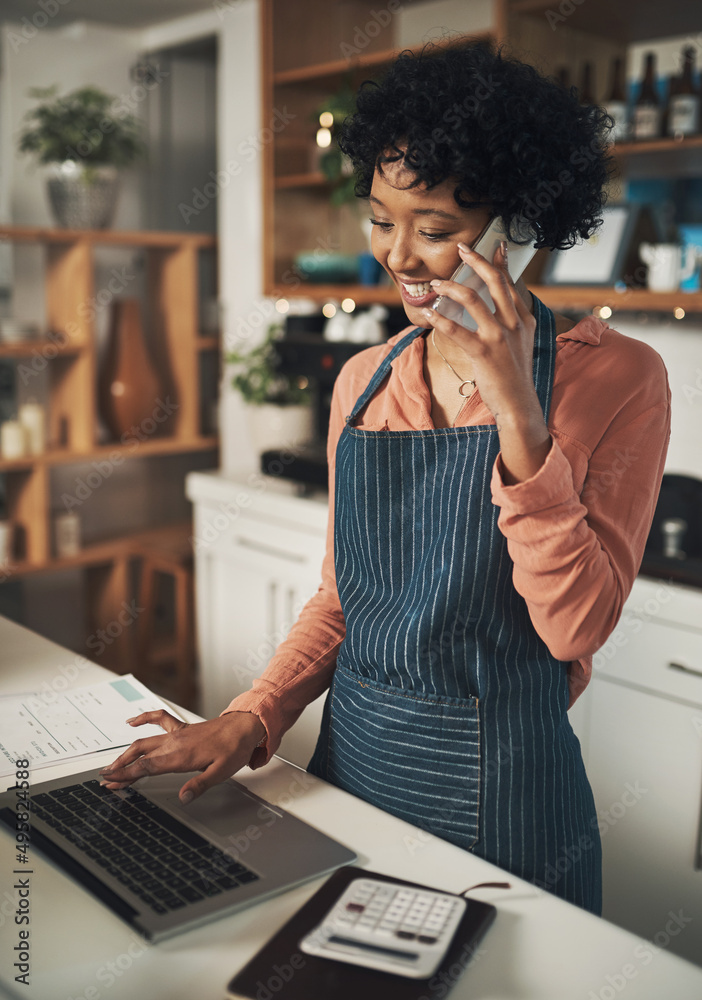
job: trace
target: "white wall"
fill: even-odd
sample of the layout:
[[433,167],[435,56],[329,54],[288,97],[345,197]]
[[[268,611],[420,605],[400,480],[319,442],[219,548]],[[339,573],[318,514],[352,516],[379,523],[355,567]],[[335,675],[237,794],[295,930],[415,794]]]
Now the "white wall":
[[660,354],[667,369],[671,392],[671,439],[665,467],[666,473],[690,475],[702,479],[702,327],[698,322],[650,319],[643,322],[641,318],[629,315],[620,319],[615,316],[609,324],[619,332],[645,342]]
[[[262,255],[261,168],[260,155],[252,156],[250,138],[261,135],[261,123],[258,6],[256,0],[233,0],[227,5],[221,3],[213,13],[183,18],[148,29],[141,36],[142,48],[152,50],[179,43],[216,32],[219,38],[218,79],[218,180],[219,295],[223,311],[224,350],[248,343],[256,343],[263,334],[272,310],[271,302],[262,297]],[[225,472],[256,467],[257,457],[249,439],[244,408],[240,398],[229,386],[230,372],[224,368],[220,396],[221,465]],[[203,176],[199,188],[203,187],[212,179]]]
[[[139,32],[79,22],[63,28],[46,27],[37,31],[36,35],[20,44],[17,25],[7,24],[2,28],[3,118],[8,125],[0,157],[4,186],[10,190],[0,201],[9,210],[11,219],[15,224],[51,225],[52,221],[44,189],[44,170],[34,167],[32,158],[17,152],[17,141],[22,117],[37,103],[28,96],[28,88],[58,85],[62,93],[92,82],[125,100],[139,117],[143,104],[128,73],[140,46]],[[115,223],[115,228],[131,228],[139,225],[141,220],[141,196],[138,175],[126,175]]]

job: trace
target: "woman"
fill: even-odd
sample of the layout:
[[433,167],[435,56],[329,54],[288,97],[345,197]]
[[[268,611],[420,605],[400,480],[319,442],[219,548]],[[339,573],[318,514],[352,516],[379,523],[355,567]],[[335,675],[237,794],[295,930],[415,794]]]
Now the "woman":
[[[597,914],[601,906],[600,844],[593,798],[566,711],[589,681],[592,655],[612,633],[639,566],[659,489],[669,432],[669,396],[664,366],[656,353],[591,316],[576,324],[554,314],[509,275],[503,247],[490,262],[470,250],[491,217],[501,216],[513,236],[525,218],[539,247],[566,248],[595,231],[609,162],[606,151],[607,118],[520,63],[479,45],[437,54],[401,55],[382,82],[361,88],[357,113],[345,123],[340,145],[354,160],[360,197],[368,197],[374,214],[373,251],[398,288],[411,326],[384,345],[361,352],[344,367],[335,387],[329,431],[330,527],[322,584],[252,690],[234,700],[219,719],[185,727],[166,713],[139,717],[133,722],[159,721],[168,735],[138,741],[103,774],[114,788],[148,772],[201,770],[180,792],[185,802],[245,764],[264,765],[305,706],[331,685],[310,771]],[[468,262],[486,283],[496,308],[494,315],[474,293],[448,280],[460,261]],[[462,305],[478,324],[474,333],[429,308],[439,294]]]

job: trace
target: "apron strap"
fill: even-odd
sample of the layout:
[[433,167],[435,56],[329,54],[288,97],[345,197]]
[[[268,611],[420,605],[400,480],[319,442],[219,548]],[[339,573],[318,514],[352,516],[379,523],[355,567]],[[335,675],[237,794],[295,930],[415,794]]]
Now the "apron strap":
[[[556,350],[555,333],[555,319],[552,311],[532,293],[536,323],[533,359],[533,377],[538,398],[547,422],[549,412]],[[425,328],[416,327],[398,342],[377,368],[364,392],[358,398],[350,414],[344,418],[347,426],[352,422],[374,394],[390,372],[392,363],[397,356],[419,336],[426,332]]]
[[344,418],[347,425],[351,423],[373,395],[390,372],[392,363],[397,356],[413,341],[419,336],[426,332],[425,328],[416,327],[398,342],[376,370],[365,390],[357,400],[350,414]]
[[532,293],[536,323],[533,359],[533,375],[536,392],[544,414],[544,420],[548,423],[556,352],[557,348],[555,336],[555,318],[552,311],[539,299]]

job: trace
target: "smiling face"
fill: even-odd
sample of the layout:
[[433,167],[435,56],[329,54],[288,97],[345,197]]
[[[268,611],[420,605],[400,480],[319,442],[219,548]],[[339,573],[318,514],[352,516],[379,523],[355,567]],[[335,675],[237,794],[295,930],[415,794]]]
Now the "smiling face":
[[455,181],[449,179],[428,191],[423,184],[415,188],[407,188],[414,175],[399,163],[384,164],[384,176],[376,170],[370,195],[370,206],[374,213],[372,239],[372,251],[399,289],[409,322],[421,327],[428,325],[420,310],[432,304],[438,294],[428,284],[433,278],[449,279],[461,261],[456,247],[459,241],[471,246],[479,236],[493,215],[488,205],[464,210],[454,200]]

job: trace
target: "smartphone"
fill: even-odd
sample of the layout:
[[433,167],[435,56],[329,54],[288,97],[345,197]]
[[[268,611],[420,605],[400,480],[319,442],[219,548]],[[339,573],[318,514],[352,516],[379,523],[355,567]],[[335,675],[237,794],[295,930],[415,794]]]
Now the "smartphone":
[[[502,240],[506,238],[503,220],[496,216],[490,220],[472,248],[483,256],[488,262],[492,262],[497,248]],[[452,280],[475,290],[494,314],[495,306],[485,283],[468,263],[461,263],[451,277]],[[470,330],[477,330],[477,324],[473,317],[460,304],[445,296],[439,296],[433,304],[433,309],[443,316],[456,322]],[[518,245],[507,240],[508,268],[511,278],[516,282],[536,252],[536,248],[529,244]],[[526,222],[520,221],[518,225],[518,235],[533,239],[533,236]]]

